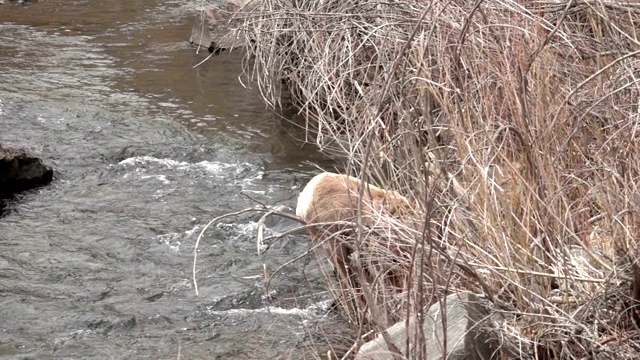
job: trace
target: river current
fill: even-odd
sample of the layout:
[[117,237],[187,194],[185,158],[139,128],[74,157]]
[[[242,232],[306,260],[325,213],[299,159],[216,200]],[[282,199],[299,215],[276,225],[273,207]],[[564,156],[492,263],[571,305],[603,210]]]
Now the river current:
[[[203,227],[215,216],[264,203],[291,214],[299,190],[317,170],[313,164],[332,165],[311,147],[293,139],[302,135],[295,125],[265,107],[257,91],[241,86],[241,52],[223,53],[194,68],[209,54],[198,52],[186,42],[199,1],[155,0],[43,0],[36,2],[5,1],[0,6],[0,143],[30,150],[56,169],[53,184],[21,194],[8,202],[0,224],[0,359],[259,359],[304,358],[316,351],[326,354],[325,340],[338,326],[336,316],[326,309],[328,302],[316,256],[308,255],[290,264],[286,263],[310,249],[305,236],[292,236],[277,243],[261,256],[257,255],[256,240],[259,214],[245,214],[212,224],[200,241],[196,271],[199,293],[195,291],[192,274],[194,245]],[[290,228],[295,224],[277,220],[268,222],[267,236]],[[265,278],[285,263],[270,284],[266,290]]]

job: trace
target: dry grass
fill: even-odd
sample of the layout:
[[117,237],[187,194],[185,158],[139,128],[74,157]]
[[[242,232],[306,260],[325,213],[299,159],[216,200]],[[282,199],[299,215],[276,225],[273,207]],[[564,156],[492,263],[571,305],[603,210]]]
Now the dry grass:
[[[494,332],[503,344],[503,356],[516,349],[521,358],[637,358],[640,354],[640,320],[635,309],[640,296],[637,279],[640,191],[640,3],[593,0],[559,1],[410,1],[264,0],[258,10],[243,14],[246,38],[255,40],[247,70],[271,106],[279,107],[284,86],[306,120],[308,140],[328,152],[350,156],[346,172],[418,200],[426,221],[413,229],[391,219],[379,228],[361,229],[356,243],[362,256],[354,260],[368,263],[372,272],[359,289],[336,288],[367,298],[368,307],[349,300],[340,304],[363,334],[372,328],[379,330],[434,302],[442,294],[463,288],[486,293],[509,320]],[[390,268],[404,270],[404,290],[392,289],[384,283]]]

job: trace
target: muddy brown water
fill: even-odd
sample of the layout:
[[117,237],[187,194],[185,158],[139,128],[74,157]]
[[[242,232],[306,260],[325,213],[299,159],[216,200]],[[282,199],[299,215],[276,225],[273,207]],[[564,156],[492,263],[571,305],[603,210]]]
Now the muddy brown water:
[[[337,326],[336,317],[322,307],[327,303],[316,259],[310,256],[283,268],[274,279],[267,297],[264,286],[264,270],[271,272],[308,249],[306,237],[292,237],[280,242],[259,259],[256,250],[257,216],[249,214],[217,223],[206,232],[199,247],[197,270],[199,296],[195,292],[191,274],[194,243],[204,225],[217,215],[255,205],[244,195],[291,212],[299,189],[315,171],[308,161],[332,166],[310,146],[302,146],[290,135],[300,135],[296,128],[265,108],[256,91],[242,87],[239,81],[241,53],[222,54],[193,69],[208,55],[206,51],[197,54],[187,42],[195,9],[202,1],[140,0],[43,0],[23,3],[7,1],[0,5],[0,143],[28,148],[56,168],[52,185],[21,194],[7,204],[7,211],[0,220],[0,359],[233,359],[302,358],[314,346],[322,349],[322,334]],[[286,222],[275,222],[273,232],[292,226]]]

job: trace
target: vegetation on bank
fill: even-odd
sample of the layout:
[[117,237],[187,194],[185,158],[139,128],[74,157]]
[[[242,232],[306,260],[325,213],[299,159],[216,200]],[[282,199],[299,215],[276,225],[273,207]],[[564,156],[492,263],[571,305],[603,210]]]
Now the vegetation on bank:
[[[424,221],[412,227],[400,222],[359,235],[355,246],[372,273],[371,281],[361,281],[362,289],[341,289],[328,281],[357,331],[359,341],[365,341],[371,330],[378,332],[412,314],[420,314],[444,295],[463,289],[485,294],[505,320],[492,331],[501,353],[496,357],[529,359],[640,358],[640,279],[638,243],[640,230],[640,3],[598,0],[521,1],[379,1],[333,0],[309,1],[263,0],[260,8],[239,14],[245,20],[241,30],[252,43],[246,70],[271,106],[278,107],[285,90],[306,119],[307,139],[328,152],[348,157],[347,172],[385,188],[396,190],[419,203]],[[390,269],[405,271],[401,289],[384,285]],[[367,303],[347,300],[364,295]]]

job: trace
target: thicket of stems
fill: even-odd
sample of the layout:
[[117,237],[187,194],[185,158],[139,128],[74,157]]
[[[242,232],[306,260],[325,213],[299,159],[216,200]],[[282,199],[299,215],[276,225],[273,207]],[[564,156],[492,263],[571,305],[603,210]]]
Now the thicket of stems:
[[[505,323],[493,330],[505,356],[515,349],[521,358],[636,358],[640,352],[637,275],[640,191],[640,4],[629,1],[580,0],[538,1],[449,1],[263,0],[259,9],[237,15],[245,18],[241,31],[252,44],[246,69],[269,105],[278,108],[285,90],[306,120],[307,139],[327,152],[349,157],[346,172],[419,201],[423,221],[416,227],[389,218],[385,226],[361,232],[357,243],[374,273],[373,280],[361,284],[364,289],[345,289],[333,284],[335,292],[366,292],[371,303],[361,309],[357,302],[343,301],[341,306],[363,333],[385,327],[422,311],[444,294],[462,290],[485,293],[505,316]],[[384,285],[390,267],[406,271],[406,285],[402,292]]]

